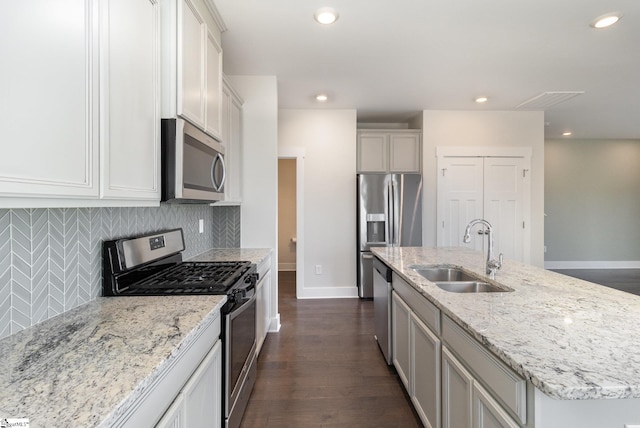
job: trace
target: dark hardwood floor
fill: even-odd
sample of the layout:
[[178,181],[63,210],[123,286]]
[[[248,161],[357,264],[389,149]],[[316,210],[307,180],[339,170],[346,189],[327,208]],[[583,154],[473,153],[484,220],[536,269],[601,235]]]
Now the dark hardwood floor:
[[422,427],[419,419],[411,406],[394,369],[387,366],[374,338],[373,315],[373,302],[353,299],[296,300],[295,295],[295,272],[279,272],[279,309],[282,321],[281,332],[268,334],[259,357],[257,380],[242,422],[242,428],[302,427],[306,428],[353,427]]
[[555,272],[592,282],[633,294],[640,295],[640,269],[566,269],[562,270],[554,269]]

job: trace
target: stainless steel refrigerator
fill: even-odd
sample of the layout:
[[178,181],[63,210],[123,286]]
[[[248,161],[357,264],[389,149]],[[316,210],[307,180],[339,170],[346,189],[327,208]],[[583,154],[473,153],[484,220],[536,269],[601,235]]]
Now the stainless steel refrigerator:
[[422,176],[418,174],[357,174],[357,246],[358,250],[357,259],[358,268],[357,275],[359,294],[360,298],[373,298],[373,256],[369,249],[378,246],[422,246]]

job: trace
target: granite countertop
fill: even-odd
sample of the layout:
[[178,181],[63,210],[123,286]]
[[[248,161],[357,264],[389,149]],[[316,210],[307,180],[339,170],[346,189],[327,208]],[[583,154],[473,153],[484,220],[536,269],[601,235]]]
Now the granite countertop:
[[[0,341],[0,418],[29,418],[31,428],[50,426],[109,426],[139,398],[147,386],[153,383],[181,352],[183,348],[188,347],[201,331],[219,312],[226,300],[226,296],[180,296],[130,297],[123,298],[107,298],[103,297],[17,333]],[[195,261],[248,261],[259,264],[272,253],[271,249],[213,249],[189,259]]]
[[514,288],[514,292],[461,294],[444,291],[412,270],[412,266],[446,265],[457,266],[484,277],[485,256],[480,252],[459,248],[430,248],[407,247],[403,248],[372,248],[373,252],[416,289],[509,366],[550,397],[570,400],[616,398],[640,398],[640,297],[600,285],[573,278],[511,260],[505,260],[502,269],[497,272],[495,283]]
[[0,418],[29,418],[31,428],[50,426],[83,427],[108,426],[141,396],[146,387],[160,376],[176,356],[198,336],[199,331],[218,315],[227,296],[160,296],[156,297],[103,297],[8,337],[0,341]]
[[262,248],[221,248],[219,249],[212,249],[193,257],[188,260],[191,261],[249,261],[258,265],[267,257],[272,253],[272,249]]

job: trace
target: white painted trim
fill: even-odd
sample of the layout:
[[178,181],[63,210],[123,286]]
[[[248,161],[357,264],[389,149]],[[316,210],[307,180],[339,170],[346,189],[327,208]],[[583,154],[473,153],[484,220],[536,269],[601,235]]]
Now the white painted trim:
[[358,298],[358,290],[355,285],[348,287],[320,287],[304,288],[302,293],[298,293],[297,298],[300,299],[315,299],[338,298]]
[[544,261],[544,269],[640,269],[640,261]]
[[436,149],[436,155],[438,158],[447,157],[476,157],[517,157],[532,158],[532,147],[499,147],[467,146],[458,146],[454,147],[438,146]]
[[296,237],[297,241],[296,246],[296,297],[301,298],[304,288],[304,241],[305,243],[304,234],[304,166],[305,148],[292,148],[284,147],[278,149],[278,159],[296,159]]
[[291,271],[295,272],[296,270],[296,263],[279,263],[278,266],[278,271],[284,271],[291,272]]
[[280,315],[279,313],[272,317],[270,325],[268,329],[268,333],[275,333],[279,332],[281,327],[280,319]]

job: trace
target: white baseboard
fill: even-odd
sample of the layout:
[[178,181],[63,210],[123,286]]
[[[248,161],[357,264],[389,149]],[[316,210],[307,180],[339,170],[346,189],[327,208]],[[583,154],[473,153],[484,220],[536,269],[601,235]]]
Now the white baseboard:
[[296,263],[278,263],[278,271],[296,271]]
[[281,327],[280,318],[280,313],[279,313],[274,317],[272,317],[270,325],[268,331],[270,333],[274,332],[275,333],[279,332]]
[[567,269],[636,269],[640,268],[640,261],[545,261],[544,264],[545,269],[560,269],[558,270]]
[[315,299],[338,298],[358,298],[358,289],[354,285],[349,287],[316,287],[310,288],[304,287],[300,296],[299,294],[297,299]]

